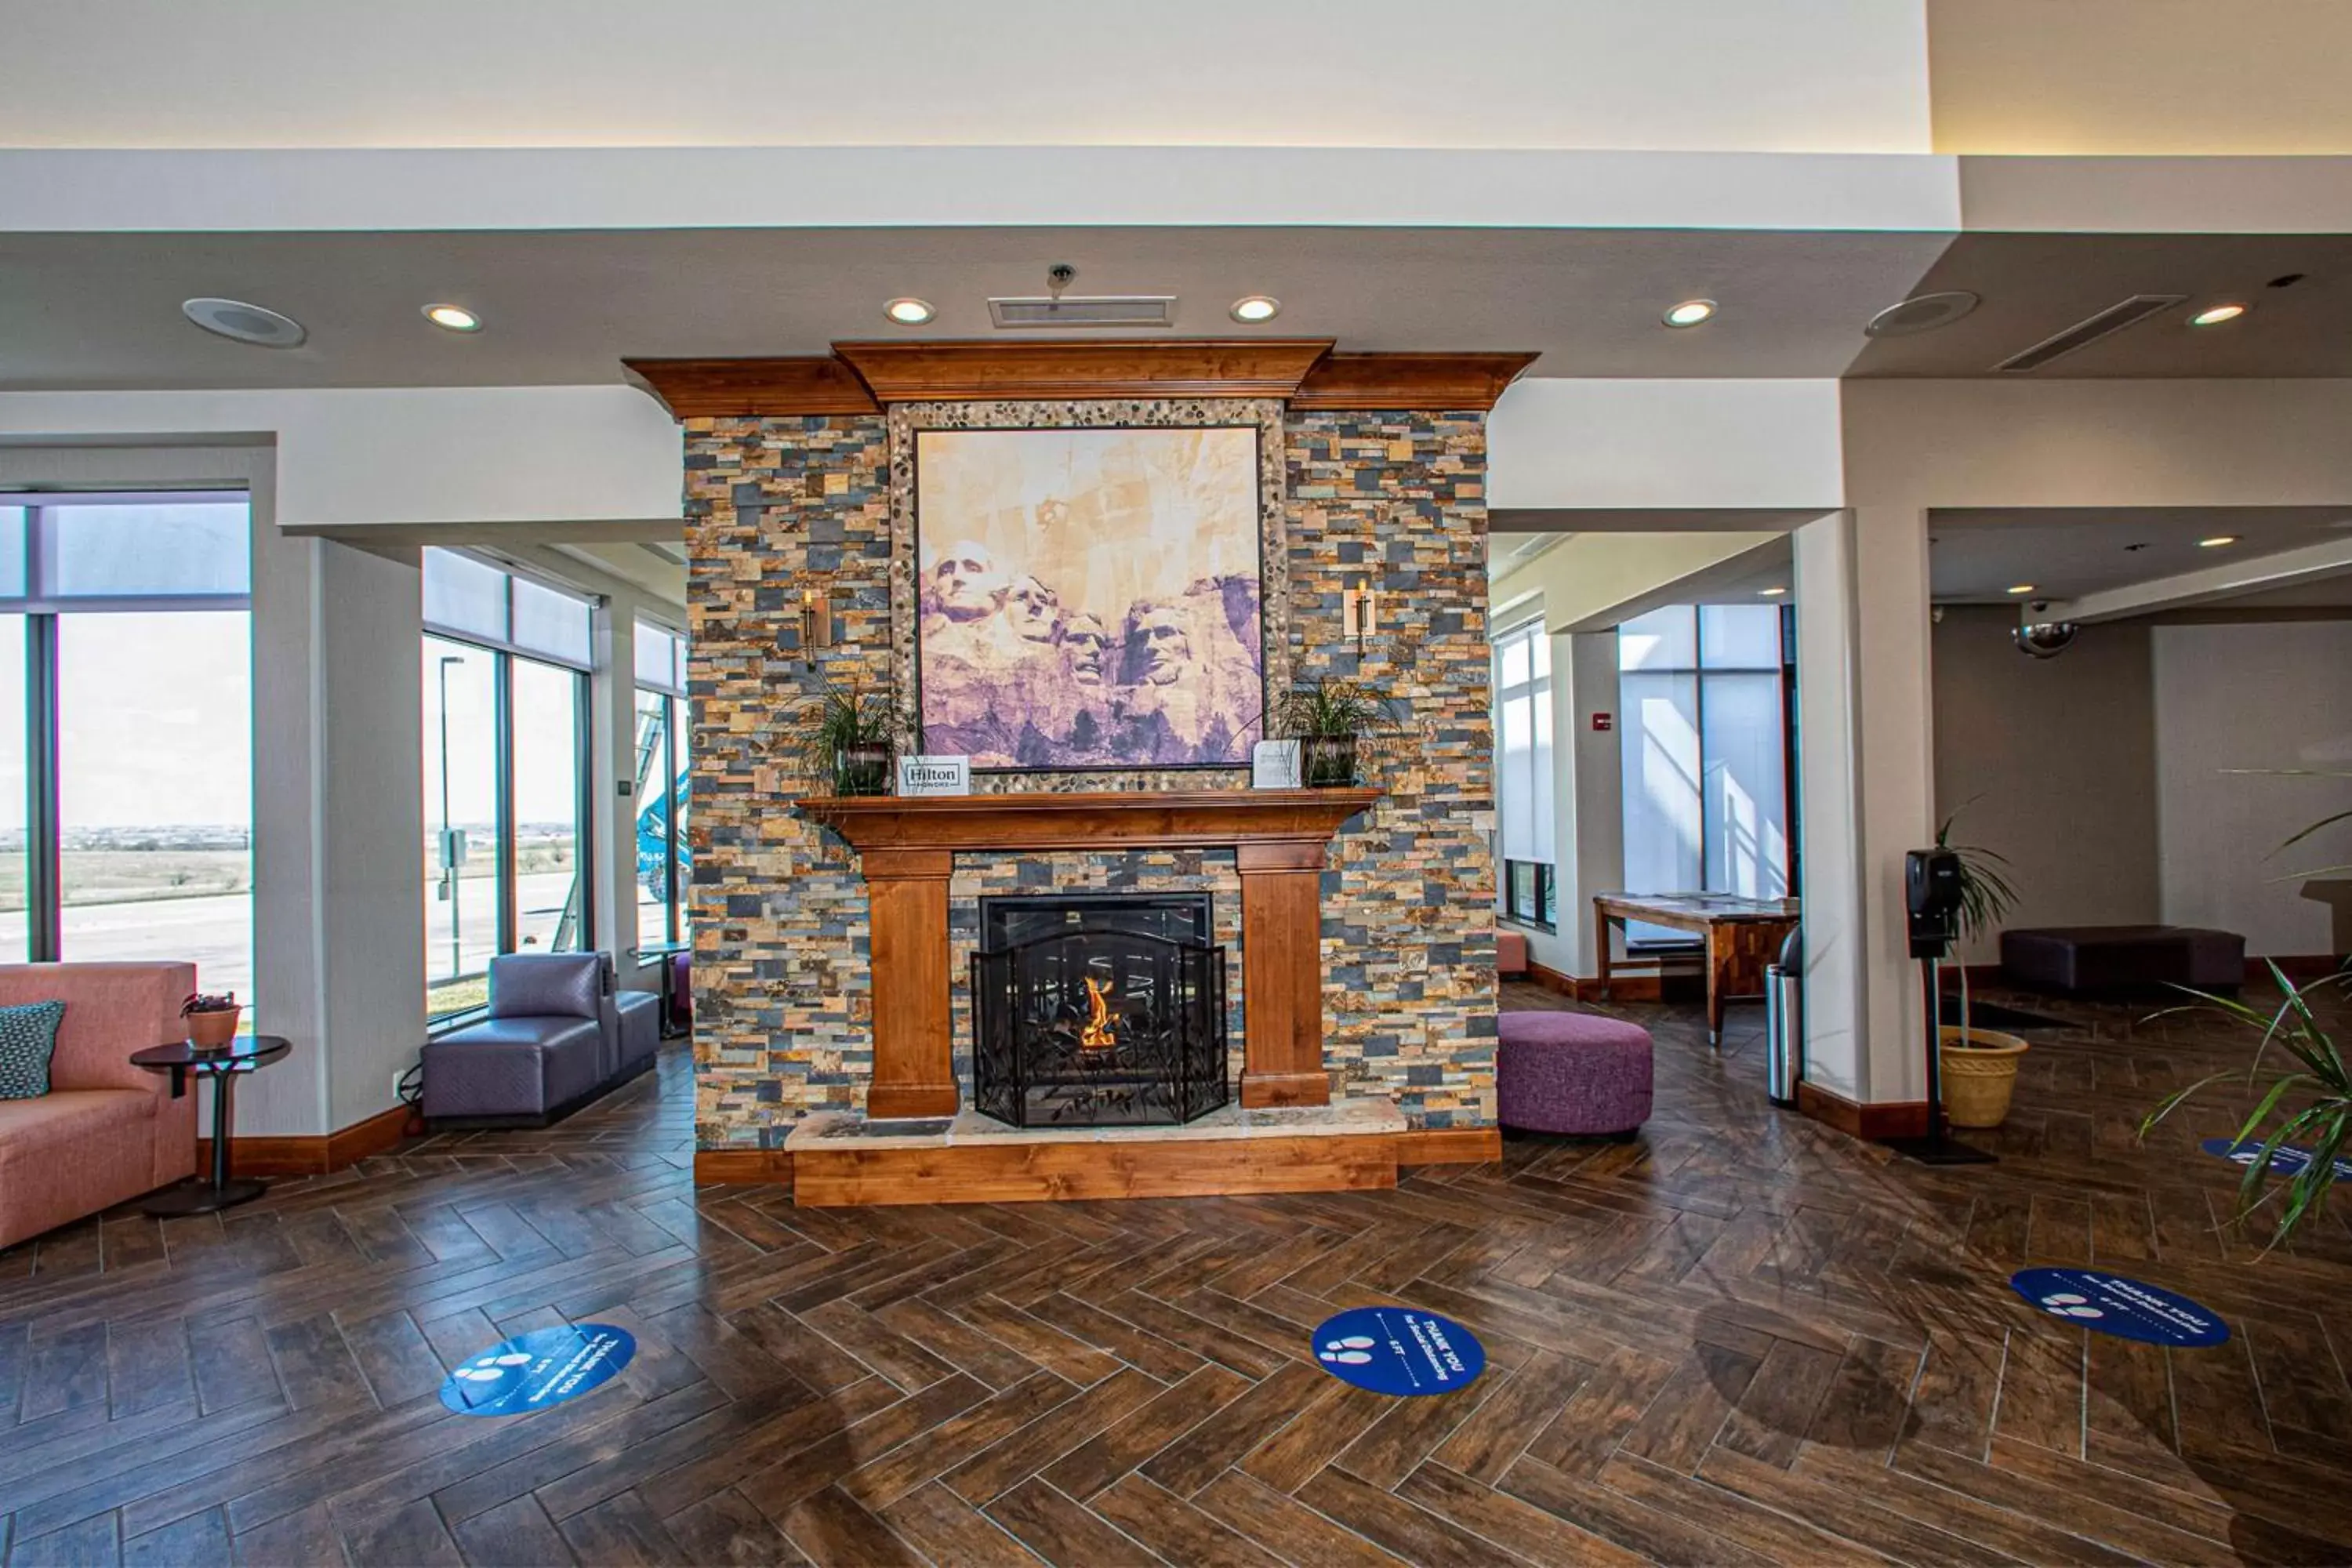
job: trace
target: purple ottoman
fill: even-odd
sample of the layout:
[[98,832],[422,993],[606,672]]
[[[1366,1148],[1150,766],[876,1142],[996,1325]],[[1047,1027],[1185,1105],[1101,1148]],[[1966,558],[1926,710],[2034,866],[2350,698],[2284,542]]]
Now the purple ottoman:
[[1514,1011],[1499,1014],[1497,1057],[1498,1119],[1505,1127],[1583,1136],[1633,1133],[1647,1119],[1653,1105],[1653,1041],[1648,1032],[1636,1025],[1600,1015],[1548,1011]]

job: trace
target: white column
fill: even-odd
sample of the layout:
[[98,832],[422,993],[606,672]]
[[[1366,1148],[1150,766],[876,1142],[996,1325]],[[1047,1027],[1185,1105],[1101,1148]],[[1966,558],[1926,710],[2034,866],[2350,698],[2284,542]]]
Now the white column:
[[1906,853],[1932,840],[1933,783],[1926,514],[1911,508],[1866,508],[1825,516],[1793,535],[1798,618],[1807,1079],[1863,1104],[1913,1101],[1925,1098],[1925,1039],[1917,966],[1907,955],[1903,881]]
[[636,816],[644,803],[634,795],[621,797],[618,785],[634,781],[635,711],[635,600],[618,595],[608,596],[597,613],[595,624],[595,672],[591,680],[593,718],[590,741],[592,807],[591,821],[595,863],[592,870],[597,910],[595,945],[612,954],[624,986],[650,989],[651,981],[635,973],[629,954],[643,938],[659,936],[659,932],[639,932],[635,886]]
[[[1555,689],[1561,703],[1555,732],[1561,771],[1555,843],[1561,847],[1559,876],[1559,936],[1570,961],[1568,972],[1583,979],[1598,974],[1597,942],[1601,938],[1592,921],[1591,900],[1598,893],[1622,889],[1623,820],[1617,637],[1611,631],[1553,637]],[[1609,715],[1610,728],[1595,730],[1595,715]]]

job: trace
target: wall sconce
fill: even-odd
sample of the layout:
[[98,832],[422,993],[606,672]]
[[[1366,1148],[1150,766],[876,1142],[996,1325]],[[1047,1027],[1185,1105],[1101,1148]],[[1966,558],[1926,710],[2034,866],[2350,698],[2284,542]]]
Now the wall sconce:
[[1378,635],[1380,590],[1367,586],[1344,590],[1342,597],[1343,634],[1354,639],[1359,656],[1362,657],[1366,637]]
[[828,594],[821,589],[803,589],[801,595],[800,622],[801,645],[804,661],[811,668],[814,667],[816,650],[833,647],[833,620]]

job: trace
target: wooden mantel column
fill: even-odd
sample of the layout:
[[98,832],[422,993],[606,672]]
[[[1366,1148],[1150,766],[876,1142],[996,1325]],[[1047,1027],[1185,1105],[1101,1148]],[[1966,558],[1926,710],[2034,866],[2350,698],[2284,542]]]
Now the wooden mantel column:
[[952,1069],[948,931],[948,886],[952,869],[952,851],[941,848],[876,848],[863,852],[863,870],[868,885],[873,1016],[873,1076],[868,1087],[867,1114],[882,1118],[953,1116],[960,1107],[959,1089]]
[[1245,1056],[1240,1090],[1244,1108],[1323,1105],[1329,1100],[1328,1079],[1322,1065],[1322,966],[1320,953],[1320,882],[1326,861],[1325,841],[1318,840],[1251,841],[1235,846],[1242,894]]
[[1242,887],[1244,1035],[1241,1098],[1244,1107],[1320,1105],[1328,1102],[1328,1080],[1322,1064],[1321,879],[1331,834],[1381,797],[1375,789],[1069,794],[1024,793],[971,796],[806,798],[793,803],[803,814],[837,832],[860,852],[870,902],[874,1049],[866,1112],[873,1117],[951,1116],[961,1102],[952,1066],[948,887],[955,853],[1232,847]]

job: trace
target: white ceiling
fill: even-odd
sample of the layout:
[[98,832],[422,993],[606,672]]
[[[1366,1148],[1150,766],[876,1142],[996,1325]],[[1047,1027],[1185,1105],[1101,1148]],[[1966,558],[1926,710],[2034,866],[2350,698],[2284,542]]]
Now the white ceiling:
[[[987,296],[1044,292],[1047,267],[1066,260],[1080,268],[1072,293],[1173,293],[1180,300],[1173,336],[1237,335],[1226,309],[1244,294],[1272,293],[1285,307],[1265,335],[1330,337],[1359,350],[1541,350],[1538,375],[1835,377],[1853,358],[1870,311],[1902,298],[1946,243],[1942,235],[1614,230],[929,229],[258,235],[34,235],[0,237],[0,388],[15,390],[445,384],[589,384],[620,380],[623,357],[819,353],[838,338],[992,337]],[[311,330],[309,343],[292,351],[260,350],[205,334],[181,318],[180,301],[202,294],[246,300],[291,315]],[[1693,296],[1730,301],[1722,317],[1696,331],[1664,329],[1662,310]],[[419,309],[446,300],[481,313],[487,330],[465,338],[430,327]],[[884,321],[881,305],[899,294],[929,299],[940,311],[933,325],[910,333]]]
[[[1931,596],[1945,603],[2017,604],[2021,597],[2005,592],[2011,584],[2034,584],[2033,597],[2065,600],[2346,537],[2352,525],[2352,509],[2286,508],[1954,510],[1933,512],[1929,522]],[[2241,542],[2222,549],[2200,549],[2199,539],[2234,534]],[[2316,603],[2344,603],[2347,589],[2322,584]]]
[[[1970,377],[1990,374],[1993,365],[2135,294],[2185,294],[2186,301],[2051,363],[2038,378],[2328,376],[2352,374],[2352,235],[2202,235],[1961,234],[1917,285],[1917,292],[1963,289],[1979,295],[1983,303],[1958,321],[1920,335],[1868,341],[1847,373],[1856,377]],[[2195,310],[2223,300],[2246,303],[2248,314],[2226,325],[2200,329],[2187,324]],[[2270,281],[2300,273],[2302,280],[2280,289]]]

